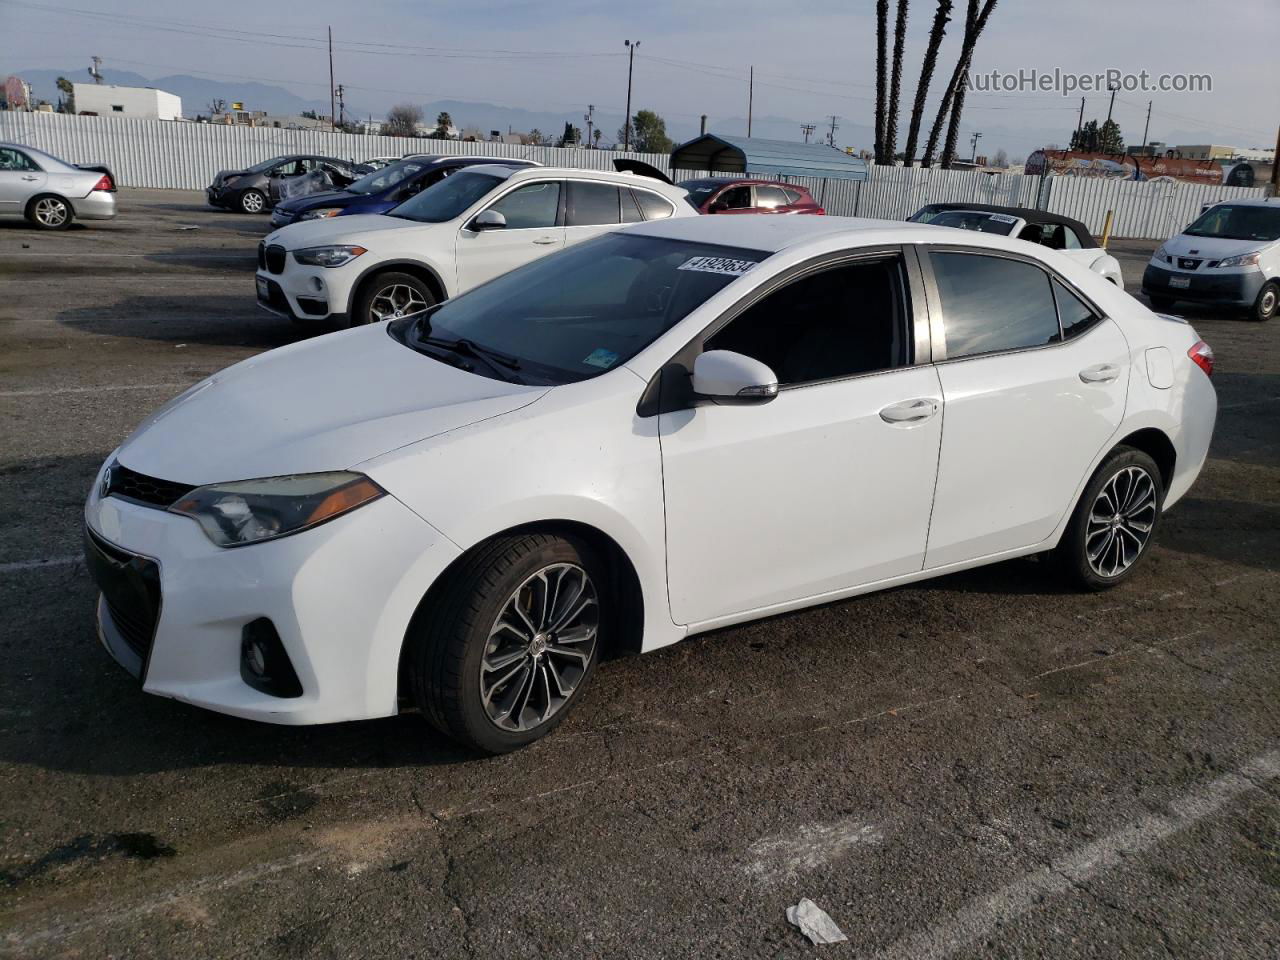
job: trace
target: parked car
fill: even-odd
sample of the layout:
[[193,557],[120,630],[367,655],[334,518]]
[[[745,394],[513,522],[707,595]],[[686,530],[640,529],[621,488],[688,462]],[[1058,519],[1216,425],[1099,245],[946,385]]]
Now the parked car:
[[[1112,587],[1133,575],[1158,534],[1162,514],[1187,493],[1205,462],[1216,414],[1211,351],[1186,321],[1159,316],[1089,270],[1050,251],[994,234],[830,217],[724,218],[687,215],[622,228],[532,262],[421,313],[260,354],[205,380],[160,409],[106,459],[85,505],[87,563],[102,592],[97,615],[103,644],[148,692],[247,718],[300,725],[387,716],[412,703],[441,731],[482,751],[510,751],[547,733],[581,695],[603,650],[652,650],[707,630],[1024,555],[1048,555],[1061,573],[1084,590]],[[558,181],[575,210],[569,170],[513,170],[520,186]],[[455,174],[433,191],[492,169]]]
[[273,209],[271,223],[278,228],[300,220],[320,219],[346,215],[384,213],[455,171],[464,167],[491,163],[507,166],[541,166],[533,161],[486,157],[463,157],[422,155],[399,160],[362,177],[343,189],[310,194],[281,202]]
[[679,185],[689,191],[689,200],[701,214],[799,214],[822,215],[825,211],[804,187],[777,181],[746,179],[700,178],[681,181]]
[[210,205],[252,214],[266,212],[279,198],[280,182],[286,179],[303,176],[318,170],[325,172],[336,186],[345,186],[372,170],[363,166],[334,158],[310,155],[290,155],[272,158],[243,170],[231,171],[220,171],[206,191]]
[[1142,289],[1157,310],[1169,310],[1178,299],[1246,310],[1255,321],[1271,320],[1280,308],[1280,200],[1275,197],[1226,201],[1209,206],[1186,230],[1166,241],[1153,255],[1143,274]]
[[406,158],[391,156],[382,156],[368,159],[363,162],[363,166],[377,170]]
[[40,229],[64,229],[76,218],[84,220],[105,220],[116,216],[116,183],[110,170],[106,166],[70,164],[42,151],[21,144],[0,142],[0,216],[23,216]]
[[465,168],[410,198],[385,214],[321,219],[291,224],[271,234],[260,244],[256,292],[261,307],[299,321],[353,326],[417,313],[521,265],[628,222],[697,215],[684,200],[684,189],[630,173],[490,164]]
[[923,207],[910,217],[909,221],[957,228],[1013,237],[1056,250],[1083,264],[1123,290],[1123,277],[1119,262],[1102,248],[1083,223],[1072,218],[1031,208],[969,203],[934,203]]

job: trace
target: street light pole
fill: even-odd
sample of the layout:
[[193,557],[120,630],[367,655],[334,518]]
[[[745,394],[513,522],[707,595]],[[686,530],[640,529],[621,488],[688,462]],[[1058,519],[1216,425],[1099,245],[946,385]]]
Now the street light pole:
[[984,135],[980,132],[975,132],[971,138],[972,151],[971,156],[971,162],[976,162],[976,148],[978,140]]
[[631,109],[632,80],[633,74],[634,54],[641,41],[624,40],[624,44],[629,50],[629,59],[626,104],[626,115],[624,119],[624,150],[630,151],[632,130]]

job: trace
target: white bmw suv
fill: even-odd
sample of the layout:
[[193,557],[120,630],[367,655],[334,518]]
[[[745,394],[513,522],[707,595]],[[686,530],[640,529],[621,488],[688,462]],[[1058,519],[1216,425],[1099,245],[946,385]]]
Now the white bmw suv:
[[413,315],[524,264],[624,224],[697,215],[684,189],[638,174],[564,168],[488,166],[464,168],[384,214],[353,216],[293,223],[269,235],[258,247],[257,295],[259,304],[269,311],[302,322],[354,326]]

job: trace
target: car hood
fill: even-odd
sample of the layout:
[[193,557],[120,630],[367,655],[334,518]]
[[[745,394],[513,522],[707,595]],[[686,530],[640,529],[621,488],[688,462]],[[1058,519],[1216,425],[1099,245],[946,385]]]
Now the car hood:
[[244,168],[239,170],[222,170],[217,173],[214,178],[214,183],[221,183],[231,179],[246,175],[248,171]]
[[133,471],[179,483],[197,485],[243,479],[345,469],[402,446],[516,410],[536,400],[549,389],[490,379],[452,367],[409,349],[389,336],[384,324],[323,336],[255,356],[220,372],[189,389],[144,421],[119,449],[118,460]]
[[291,211],[310,209],[337,204],[347,204],[363,196],[343,190],[333,190],[308,194],[288,200],[278,205],[279,208]]
[[425,224],[381,214],[357,214],[348,216],[303,221],[288,225],[267,236],[265,243],[269,244],[278,243],[291,250],[318,244],[357,241],[382,231],[437,226],[433,224]]
[[1216,238],[1179,234],[1166,241],[1163,246],[1168,254],[1175,256],[1191,256],[1212,259],[1220,259],[1261,250],[1272,244],[1265,241]]

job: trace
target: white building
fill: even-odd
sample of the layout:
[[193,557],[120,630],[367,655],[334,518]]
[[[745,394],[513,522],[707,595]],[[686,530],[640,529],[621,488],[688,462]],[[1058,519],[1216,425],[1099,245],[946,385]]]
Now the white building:
[[90,84],[74,83],[73,87],[76,113],[103,116],[125,116],[167,120],[182,119],[182,108],[180,97],[154,88],[121,86],[105,84]]

